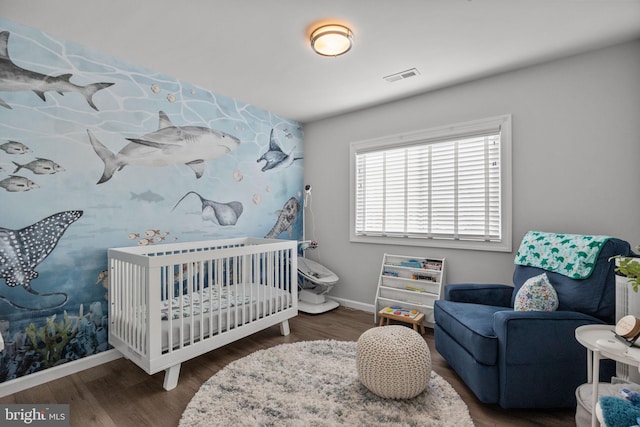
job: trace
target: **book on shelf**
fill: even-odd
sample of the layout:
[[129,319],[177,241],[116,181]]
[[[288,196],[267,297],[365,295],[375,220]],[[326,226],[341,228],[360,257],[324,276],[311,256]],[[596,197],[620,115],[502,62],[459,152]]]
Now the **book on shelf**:
[[430,270],[441,271],[442,267],[442,262],[437,260],[425,259],[412,259],[408,260],[399,262],[398,266],[403,267],[418,269],[423,269]]
[[420,312],[414,309],[411,310],[396,306],[386,307],[381,310],[382,312],[396,316],[401,317],[414,318],[418,316]]

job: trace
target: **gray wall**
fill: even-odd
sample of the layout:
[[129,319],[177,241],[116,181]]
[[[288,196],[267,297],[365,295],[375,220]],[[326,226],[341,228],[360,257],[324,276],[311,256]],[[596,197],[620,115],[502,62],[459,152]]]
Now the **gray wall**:
[[[463,84],[388,104],[311,123],[305,124],[305,183],[313,185],[311,205],[306,212],[306,238],[319,240],[319,248],[308,253],[309,257],[319,261],[338,274],[341,280],[331,294],[347,301],[348,305],[373,304],[381,260],[384,253],[447,257],[446,278],[447,283],[472,282],[511,283],[514,254],[524,233],[531,229],[556,232],[609,235],[626,239],[635,248],[640,242],[640,41],[635,41]],[[506,253],[349,243],[349,142],[499,115],[512,113],[513,126],[513,253]]]

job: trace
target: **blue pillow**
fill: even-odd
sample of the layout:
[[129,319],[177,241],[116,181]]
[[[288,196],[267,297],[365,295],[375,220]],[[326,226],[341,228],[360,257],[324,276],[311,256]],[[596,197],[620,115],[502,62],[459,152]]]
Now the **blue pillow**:
[[559,302],[557,294],[549,280],[545,272],[543,274],[529,278],[518,291],[515,297],[514,306],[514,311],[554,311],[558,308]]

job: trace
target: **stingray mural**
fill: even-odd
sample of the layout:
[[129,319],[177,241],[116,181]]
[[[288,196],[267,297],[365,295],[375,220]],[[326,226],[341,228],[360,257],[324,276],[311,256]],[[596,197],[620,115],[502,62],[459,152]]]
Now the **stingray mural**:
[[11,287],[22,286],[29,293],[39,296],[49,296],[60,295],[65,299],[60,303],[52,307],[33,309],[20,305],[0,295],[0,299],[15,308],[40,311],[64,306],[68,298],[67,294],[63,292],[57,292],[45,294],[41,294],[31,287],[31,281],[39,276],[35,269],[54,249],[67,228],[82,216],[83,211],[68,211],[58,213],[19,230],[12,230],[0,227],[0,278],[4,278],[7,285]]
[[302,240],[302,218],[300,207],[303,185],[303,132],[299,123],[179,80],[122,61],[0,18],[0,107],[0,163],[0,332],[6,344],[0,355],[0,383],[108,350],[108,291],[107,248],[114,247],[161,244],[249,236]]
[[275,138],[273,129],[272,128],[270,135],[269,149],[257,160],[258,163],[264,160],[266,162],[261,170],[264,172],[276,168],[286,168],[292,165],[295,160],[301,160],[303,157],[294,157],[293,154],[296,148],[295,145],[288,154],[284,153]]
[[202,207],[202,220],[212,220],[215,224],[223,226],[231,226],[236,224],[243,211],[243,207],[242,203],[235,201],[225,203],[221,203],[206,199],[196,192],[195,191],[191,191],[186,194],[177,202],[172,211],[189,195],[192,194],[196,195],[200,199]]

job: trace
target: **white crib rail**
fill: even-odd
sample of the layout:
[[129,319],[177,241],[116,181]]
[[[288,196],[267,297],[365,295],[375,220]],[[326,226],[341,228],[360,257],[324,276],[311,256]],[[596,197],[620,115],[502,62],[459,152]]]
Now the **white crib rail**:
[[[288,332],[287,320],[297,314],[297,241],[243,238],[225,240],[109,249],[110,295],[110,343],[127,357],[151,374],[178,365],[184,361],[278,323],[284,335]],[[161,321],[163,305],[168,320]],[[174,376],[177,383],[177,371]]]

